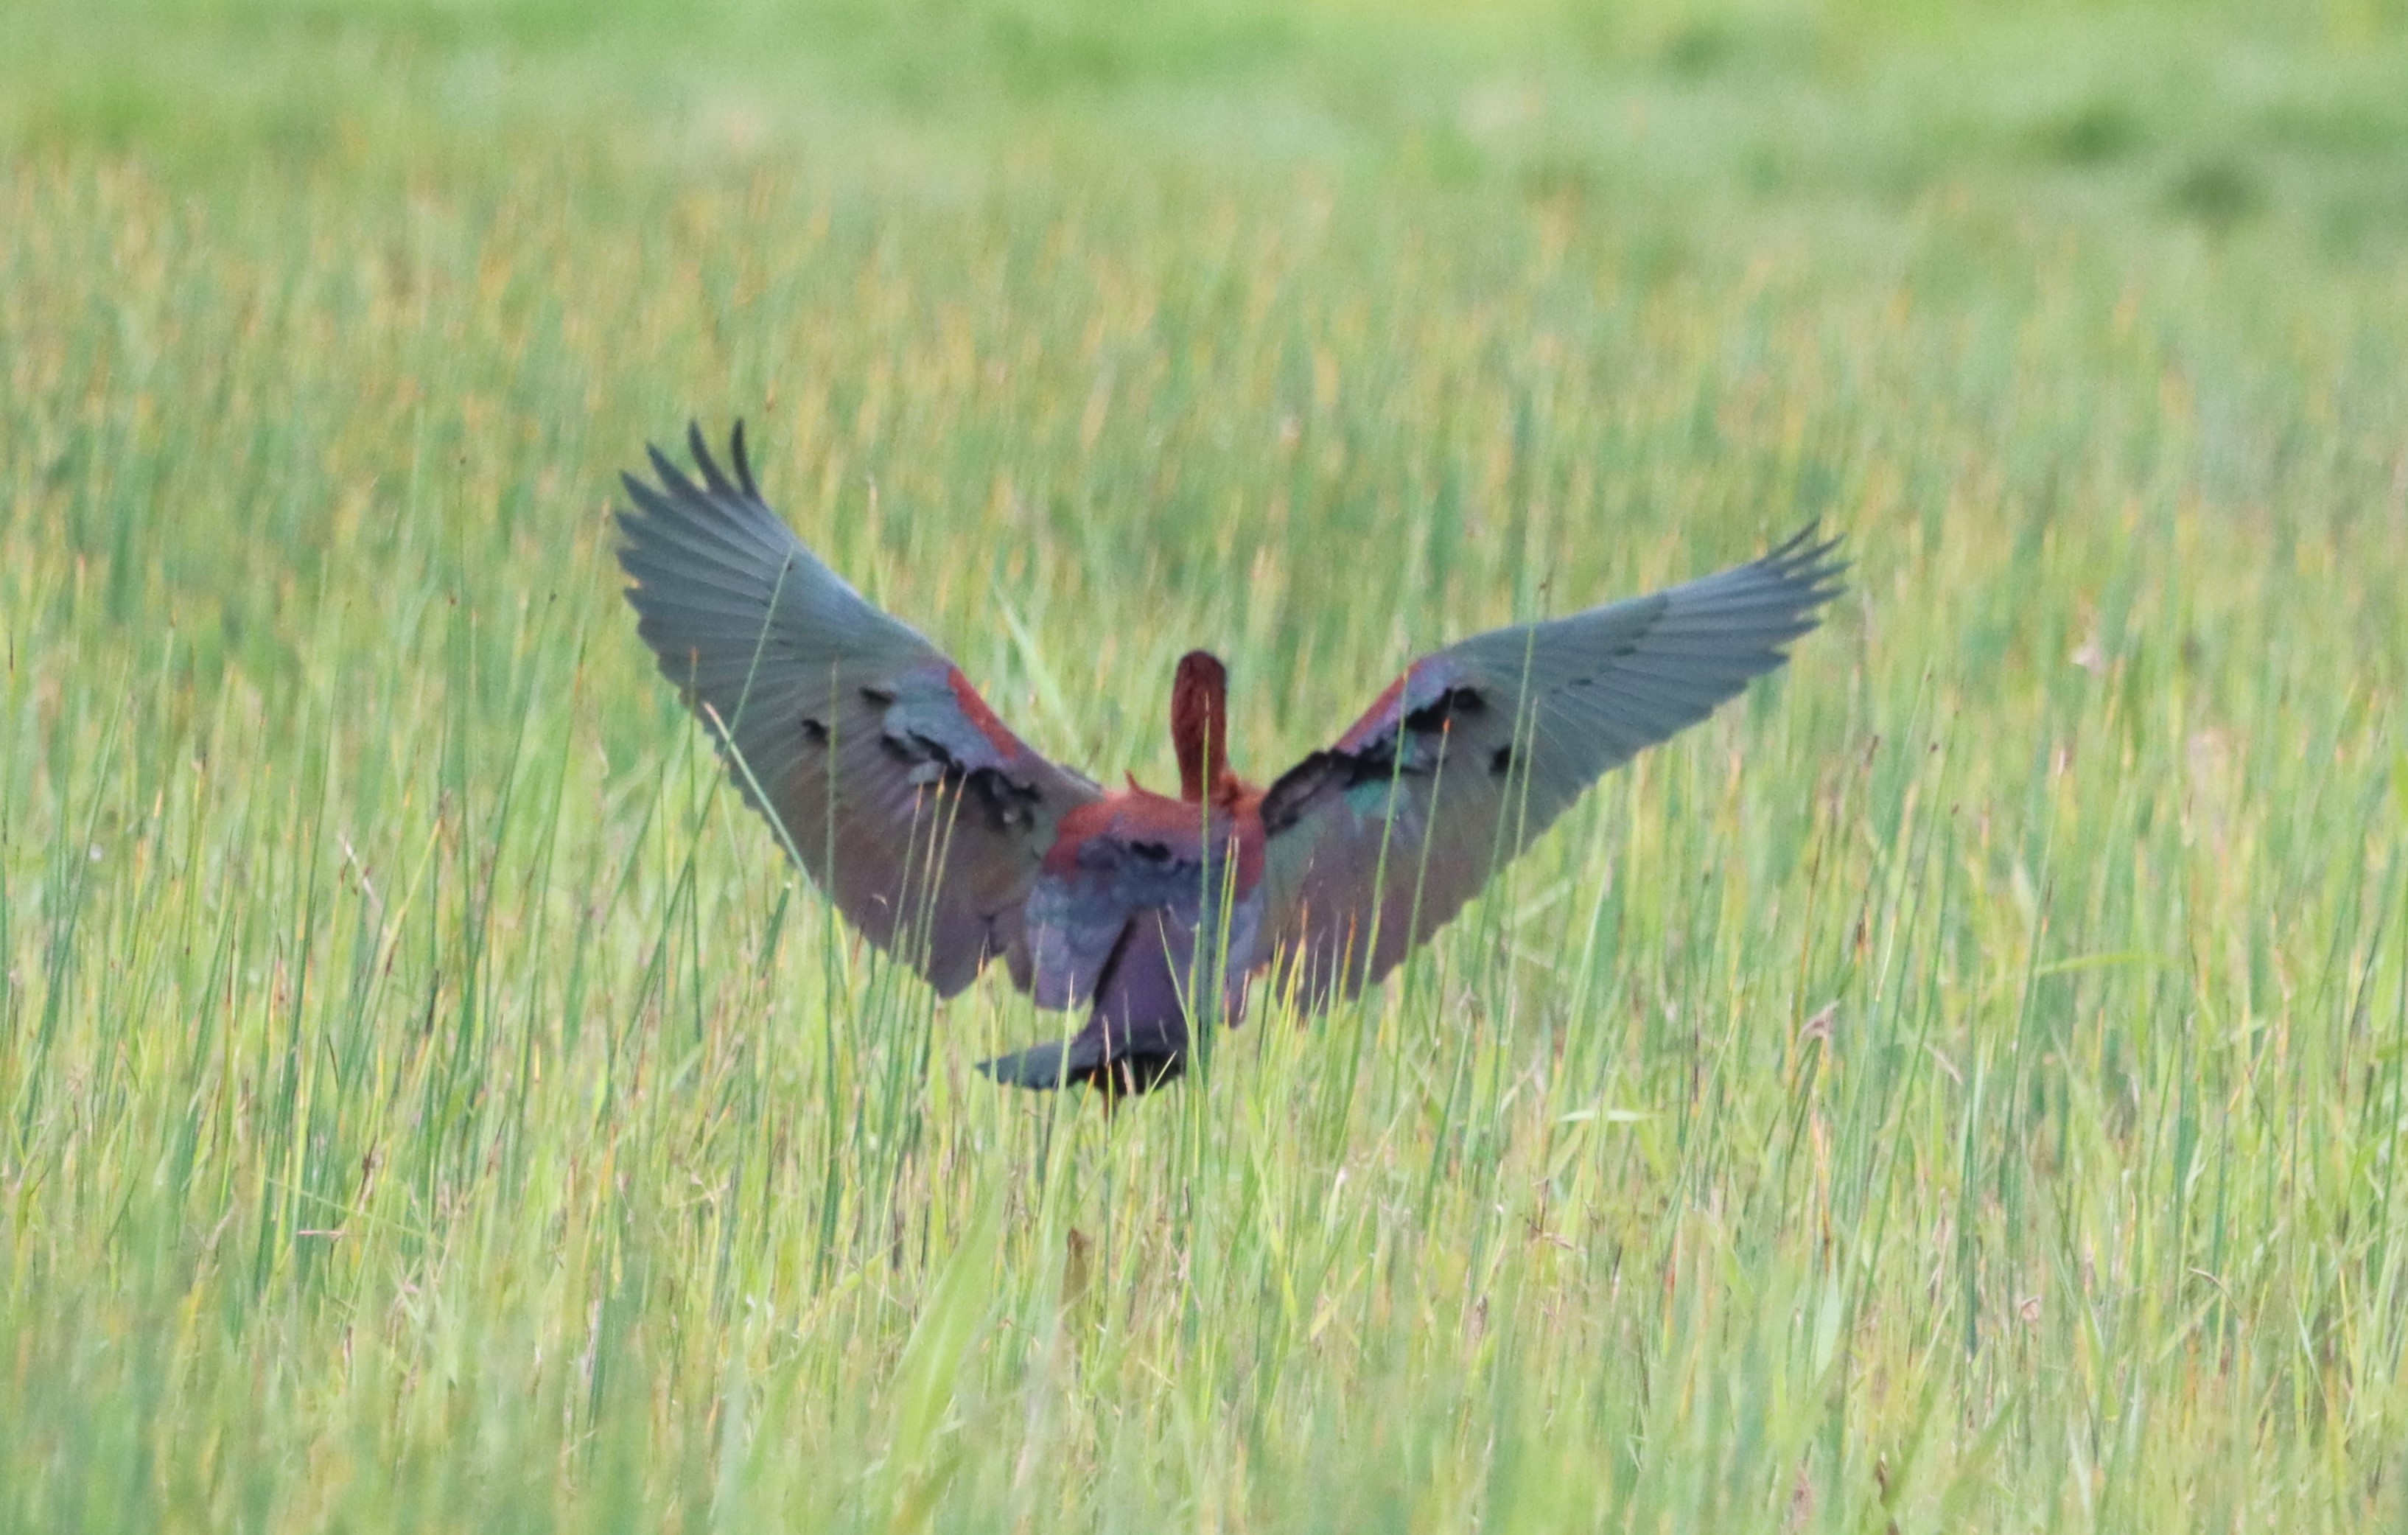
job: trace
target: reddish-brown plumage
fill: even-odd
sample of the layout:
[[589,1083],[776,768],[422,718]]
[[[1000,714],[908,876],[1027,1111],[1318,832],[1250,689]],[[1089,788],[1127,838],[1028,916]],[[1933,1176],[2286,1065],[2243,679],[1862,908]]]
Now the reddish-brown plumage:
[[950,686],[964,714],[989,742],[1007,755],[1015,756],[1025,751],[1019,739],[1002,722],[958,667],[948,668]]
[[1173,678],[1169,724],[1182,779],[1178,799],[1146,789],[1130,775],[1127,788],[1065,811],[1041,867],[1054,877],[1067,877],[1077,868],[1081,847],[1099,837],[1124,843],[1151,842],[1189,855],[1199,854],[1208,840],[1233,843],[1237,852],[1237,893],[1254,890],[1263,873],[1265,831],[1259,811],[1263,792],[1228,770],[1226,750],[1226,673],[1222,662],[1208,653],[1197,650],[1182,657]]
[[1398,705],[1413,673],[1410,667],[1390,683],[1341,738],[1338,743],[1339,750],[1355,750],[1383,731],[1393,729],[1392,712]]
[[1199,851],[1208,838],[1233,842],[1238,850],[1237,881],[1240,894],[1251,891],[1262,877],[1265,832],[1259,812],[1261,792],[1225,773],[1223,778],[1233,793],[1226,798],[1216,798],[1207,811],[1197,803],[1162,795],[1135,784],[1067,811],[1057,825],[1055,839],[1044,855],[1042,868],[1055,877],[1068,877],[1077,867],[1080,848],[1098,836],[1123,842],[1151,841],[1188,854]]
[[1758,559],[1660,593],[1473,636],[1415,660],[1340,738],[1259,790],[1230,771],[1226,668],[1201,650],[1180,658],[1169,698],[1179,797],[1138,785],[1111,794],[1024,743],[928,638],[872,606],[802,544],[759,495],[738,430],[727,468],[689,431],[696,479],[654,451],[650,480],[629,476],[620,558],[641,636],[728,759],[748,801],[773,822],[784,845],[864,935],[952,997],[998,956],[1039,1008],[1085,1011],[1079,1032],[983,1063],[996,1080],[1037,1088],[1087,1081],[1112,1092],[1145,1091],[1184,1069],[1192,1024],[1234,1025],[1257,973],[1308,1012],[1378,983],[1608,771],[1708,715],[1781,662],[1840,588],[1833,546],[1802,533]]
[[1174,677],[1170,708],[1170,727],[1180,765],[1182,799],[1200,804],[1209,795],[1217,804],[1234,799],[1244,788],[1227,769],[1226,673],[1220,660],[1201,650],[1190,652],[1180,659]]

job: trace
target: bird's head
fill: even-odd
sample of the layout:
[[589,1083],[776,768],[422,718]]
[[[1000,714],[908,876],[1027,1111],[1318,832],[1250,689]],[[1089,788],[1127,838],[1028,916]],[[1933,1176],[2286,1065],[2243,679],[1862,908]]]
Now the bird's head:
[[1193,803],[1201,803],[1209,793],[1218,792],[1228,779],[1226,761],[1226,671],[1219,658],[1199,649],[1182,655],[1177,666],[1171,697],[1170,725],[1180,768],[1182,799]]

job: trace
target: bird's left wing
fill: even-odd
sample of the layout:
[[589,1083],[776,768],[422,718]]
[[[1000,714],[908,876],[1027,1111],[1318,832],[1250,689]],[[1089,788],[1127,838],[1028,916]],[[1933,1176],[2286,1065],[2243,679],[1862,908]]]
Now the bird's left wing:
[[1005,954],[1024,986],[1027,982],[1022,908],[1061,816],[1100,794],[1093,783],[1040,756],[1003,724],[948,658],[915,630],[874,607],[809,551],[758,495],[738,426],[732,441],[732,481],[690,428],[699,485],[653,449],[655,483],[623,476],[634,509],[620,514],[627,596],[662,669],[710,730],[746,799],[782,831],[789,847],[853,924],[950,996],[966,987],[990,954]]
[[1307,1008],[1374,983],[1446,921],[1604,773],[1706,715],[1785,659],[1784,645],[1815,625],[1814,610],[1839,592],[1836,540],[1819,541],[1810,527],[1758,560],[1671,589],[1554,620],[1480,635],[1418,660],[1333,747],[1313,753],[1270,786],[1261,802],[1269,897],[1265,952]]

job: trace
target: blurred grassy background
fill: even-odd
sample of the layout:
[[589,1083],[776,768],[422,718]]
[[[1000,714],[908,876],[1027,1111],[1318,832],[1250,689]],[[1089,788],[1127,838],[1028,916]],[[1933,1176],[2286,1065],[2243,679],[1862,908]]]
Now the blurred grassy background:
[[2255,220],[2294,226],[2326,252],[2380,258],[2408,214],[2396,161],[2403,131],[2401,9],[2395,0],[2172,6],[1707,3],[1616,7],[1203,3],[910,5],[855,0],[597,7],[497,0],[58,5],[13,7],[0,130],[21,152],[133,152],[183,178],[394,173],[423,183],[492,184],[509,151],[683,178],[765,169],[877,182],[897,197],[957,195],[1010,168],[1039,175],[1296,175],[1612,205],[1699,231],[1742,208],[1885,224],[1937,197],[2156,233],[2171,219],[2222,231]]
[[[1627,6],[122,4],[20,0],[0,25],[0,1523],[32,1528],[2302,1528],[2398,1523],[2408,1264],[2394,1176],[2408,1104],[2408,774],[2397,699],[2408,675],[2408,11],[2400,6]],[[1724,565],[1812,516],[1851,535],[1856,589],[1784,679],[1612,782],[1396,983],[1318,1026],[1250,1026],[1197,1084],[1123,1116],[990,1090],[966,1063],[1049,1026],[996,983],[944,1008],[853,946],[724,791],[615,596],[605,507],[641,441],[743,413],[772,499],[838,567],[940,639],[1037,743],[1098,774],[1169,772],[1160,717],[1171,657],[1200,642],[1231,659],[1240,765],[1264,778],[1326,737],[1420,646]]]

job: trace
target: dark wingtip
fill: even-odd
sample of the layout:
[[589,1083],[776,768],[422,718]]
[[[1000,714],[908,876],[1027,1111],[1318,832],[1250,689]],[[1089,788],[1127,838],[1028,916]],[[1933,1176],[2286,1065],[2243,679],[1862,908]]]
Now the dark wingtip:
[[1844,533],[1823,537],[1820,519],[1811,521],[1764,555],[1759,563],[1774,569],[1782,578],[1802,583],[1809,589],[1804,602],[1816,607],[1839,595],[1844,589],[1843,576],[1852,567],[1853,561],[1837,556],[1845,540]]
[[731,432],[731,454],[738,482],[744,495],[758,500],[758,493],[749,462],[743,420],[739,417],[736,420]]
[[1845,533],[1836,533],[1823,538],[1823,524],[1819,518],[1811,520],[1781,541],[1763,557],[1768,561],[1794,566],[1821,562],[1844,542]]
[[[737,421],[731,432],[730,451],[735,475],[732,481],[711,450],[697,419],[689,418],[685,440],[687,451],[702,478],[703,487],[711,496],[728,498],[740,496],[760,499],[749,461],[741,418]],[[698,494],[692,483],[655,445],[647,444],[647,453],[663,484],[672,495],[692,495]]]
[[632,578],[635,573],[629,563],[635,543],[638,537],[638,523],[645,515],[645,497],[651,487],[645,485],[631,473],[622,470],[620,480],[628,498],[627,507],[611,509],[611,521],[618,534],[616,552],[621,567]]
[[710,450],[697,423],[689,422],[689,448],[712,495],[732,499],[739,494],[735,484],[731,482]]
[[693,498],[700,494],[694,482],[666,456],[657,446],[648,443],[646,451],[652,466],[663,488],[673,495],[684,498]]

